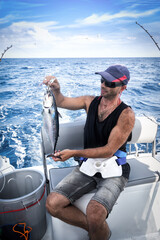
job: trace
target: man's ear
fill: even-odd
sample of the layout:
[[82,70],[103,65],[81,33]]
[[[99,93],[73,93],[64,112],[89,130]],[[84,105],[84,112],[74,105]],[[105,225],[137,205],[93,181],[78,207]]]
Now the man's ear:
[[123,86],[122,86],[121,90],[122,92],[127,89],[127,86],[125,85]]

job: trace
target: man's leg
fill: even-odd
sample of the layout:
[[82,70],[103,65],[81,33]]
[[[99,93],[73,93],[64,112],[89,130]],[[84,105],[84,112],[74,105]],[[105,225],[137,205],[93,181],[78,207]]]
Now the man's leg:
[[89,233],[91,240],[108,240],[110,236],[110,231],[107,223],[106,222],[106,218],[111,211],[121,192],[124,188],[127,181],[123,176],[119,177],[116,177],[104,179],[100,178],[102,179],[97,180],[97,191],[90,202],[89,203],[87,209],[87,219],[88,223]]
[[60,219],[65,222],[72,225],[80,227],[88,231],[88,226],[87,222],[86,215],[82,212],[76,207],[70,204],[70,203],[69,199],[62,195],[58,193],[50,193],[48,197],[47,196],[46,207],[47,209],[50,214],[55,217]]
[[46,203],[46,207],[49,213],[53,216],[60,219],[65,222],[72,225],[80,227],[84,229],[89,232],[90,239],[93,240],[108,240],[110,235],[110,231],[108,226],[106,222],[107,211],[105,207],[99,203],[93,200],[90,201],[87,208],[87,216],[76,207],[70,204],[70,201],[64,196],[58,193],[51,193],[48,197]]
[[88,231],[88,227],[87,222],[86,215],[73,205],[73,202],[78,199],[86,193],[96,188],[96,183],[94,179],[84,174],[79,171],[79,167],[77,167],[68,175],[56,186],[55,191],[55,192],[50,193],[48,197],[47,196],[46,207],[47,209],[51,215],[60,219],[65,222],[73,225],[78,226]]
[[106,218],[108,214],[106,208],[101,204],[94,200],[91,200],[88,205],[87,208],[87,219],[89,231],[89,235],[91,240],[108,240],[110,236],[110,230],[107,223],[106,222]]

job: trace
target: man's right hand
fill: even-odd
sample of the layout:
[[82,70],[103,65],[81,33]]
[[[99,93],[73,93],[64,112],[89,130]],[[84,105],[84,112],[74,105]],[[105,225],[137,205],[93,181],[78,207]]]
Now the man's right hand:
[[54,76],[46,76],[43,81],[43,85],[44,84],[50,87],[52,87],[50,88],[54,91],[60,91],[60,85],[56,77]]

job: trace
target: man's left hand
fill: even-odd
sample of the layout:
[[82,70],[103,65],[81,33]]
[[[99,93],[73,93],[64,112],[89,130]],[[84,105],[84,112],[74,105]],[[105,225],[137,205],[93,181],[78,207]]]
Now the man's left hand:
[[73,155],[72,150],[68,149],[66,149],[64,150],[55,152],[53,156],[52,157],[54,161],[62,161],[63,162],[67,160],[72,157],[73,157]]

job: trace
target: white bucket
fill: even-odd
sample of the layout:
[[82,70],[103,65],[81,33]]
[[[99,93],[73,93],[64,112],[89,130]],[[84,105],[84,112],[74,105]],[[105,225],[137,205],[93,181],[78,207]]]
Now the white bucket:
[[21,170],[17,170],[0,177],[0,225],[10,225],[16,226],[16,224],[23,223],[31,230],[30,234],[32,240],[40,240],[43,236],[46,230],[46,215],[45,202],[46,198],[45,185],[45,177],[41,172],[33,170],[28,170],[25,169]]

